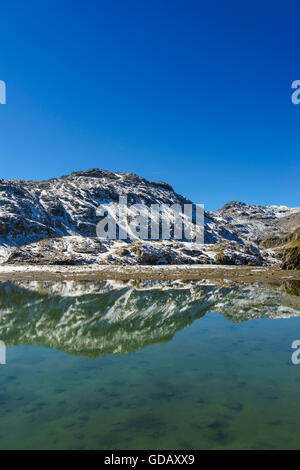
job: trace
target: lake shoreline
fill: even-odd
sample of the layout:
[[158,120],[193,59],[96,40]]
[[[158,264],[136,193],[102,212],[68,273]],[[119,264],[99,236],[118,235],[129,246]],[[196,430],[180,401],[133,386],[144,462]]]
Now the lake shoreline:
[[282,270],[278,268],[268,267],[246,266],[206,265],[164,265],[160,266],[138,265],[123,266],[117,265],[106,265],[70,266],[28,265],[16,266],[2,265],[0,268],[0,281],[5,281],[28,280],[32,281],[73,280],[85,280],[89,281],[96,280],[205,280],[230,280],[236,282],[280,281],[293,280],[300,280],[300,270]]

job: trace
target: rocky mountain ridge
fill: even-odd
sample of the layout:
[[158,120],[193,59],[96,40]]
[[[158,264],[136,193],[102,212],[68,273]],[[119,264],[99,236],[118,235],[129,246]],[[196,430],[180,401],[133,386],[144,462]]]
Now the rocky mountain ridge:
[[[250,205],[235,201],[226,204],[216,212],[205,212],[204,223],[204,245],[182,242],[176,240],[166,241],[101,241],[96,238],[96,226],[99,218],[95,212],[100,205],[117,203],[120,196],[126,196],[129,206],[142,203],[148,206],[152,204],[191,204],[190,200],[176,193],[171,186],[163,182],[152,182],[131,173],[93,169],[43,181],[0,180],[0,260],[10,263],[57,264],[136,264],[195,264],[239,264],[266,265],[278,262],[279,258],[273,248],[262,245],[263,239],[285,231],[285,225],[291,229],[299,220],[300,208],[291,208],[284,206],[268,206]],[[173,220],[170,214],[169,223]]]

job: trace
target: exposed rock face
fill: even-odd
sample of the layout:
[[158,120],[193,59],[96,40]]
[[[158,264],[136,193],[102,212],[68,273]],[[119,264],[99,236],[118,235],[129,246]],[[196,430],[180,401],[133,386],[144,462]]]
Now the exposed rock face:
[[282,230],[286,232],[291,233],[300,226],[300,212],[295,212],[285,216],[280,219],[279,224]]
[[274,242],[261,242],[269,235],[276,238],[284,230],[282,222],[285,218],[289,226],[295,224],[298,219],[300,208],[293,209],[283,206],[261,206],[232,201],[217,211],[205,213],[205,226],[204,231],[205,245],[181,244],[175,240],[170,242],[138,242],[127,247],[120,241],[100,242],[96,237],[96,226],[99,219],[95,210],[102,204],[118,203],[120,196],[126,196],[129,205],[142,203],[148,206],[152,204],[188,204],[192,202],[175,193],[171,186],[162,182],[152,182],[133,174],[92,169],[88,171],[76,172],[66,176],[38,182],[16,180],[12,181],[0,180],[0,260],[12,263],[51,264],[89,264],[93,263],[116,264],[164,264],[201,263],[244,264],[261,265],[276,262],[276,258],[268,250]]
[[240,265],[261,266],[265,264],[268,264],[266,259],[264,259],[262,254],[258,248],[250,244],[239,244],[231,242],[222,242],[224,243],[215,244],[214,247],[216,255],[215,258],[216,264],[225,265]]
[[84,172],[80,172],[47,181],[12,181],[0,180],[0,194],[2,203],[0,215],[0,232],[1,242],[9,245],[16,246],[40,240],[44,238],[71,235],[76,235],[96,237],[96,225],[100,218],[96,216],[96,210],[100,204],[119,201],[119,196],[128,196],[128,204],[142,203],[146,204],[159,203],[171,204],[176,203],[184,204],[190,202],[182,196],[176,194],[170,186],[164,183],[154,183],[129,173],[116,173],[100,170],[91,170]]
[[[127,196],[128,205],[143,203],[148,206],[152,204],[188,204],[192,202],[187,199],[175,193],[171,186],[162,182],[152,182],[131,173],[112,172],[94,169],[83,172],[76,172],[66,176],[45,181],[0,180],[0,196],[1,200],[0,215],[0,245],[4,248],[19,246],[38,241],[45,238],[52,238],[64,236],[78,235],[86,237],[96,237],[96,225],[100,218],[96,214],[96,210],[101,204],[118,203],[120,196]],[[235,235],[208,217],[206,221],[206,228],[205,235],[207,243],[214,243],[226,239],[238,239]]]
[[267,236],[261,241],[260,246],[263,248],[274,248],[284,244],[285,243],[289,240],[290,234],[288,233],[274,233]]
[[102,253],[107,253],[109,248],[114,243],[107,241],[103,242],[96,238],[92,238],[76,236],[65,237],[44,239],[38,242],[25,245],[15,249],[9,256],[6,262],[9,264],[25,264],[27,263],[37,265],[74,265],[91,264],[95,262]]
[[[289,242],[295,242],[300,241],[300,224],[297,228],[290,231],[287,231],[287,226],[285,231],[284,232],[280,230],[276,233],[273,233],[267,236],[261,241],[260,246],[261,246],[265,248],[273,247],[271,248],[278,247],[284,245]],[[282,226],[282,220],[280,220],[280,226]],[[299,215],[296,212],[295,216]],[[284,219],[286,219],[285,216]]]
[[300,270],[300,243],[298,242],[297,244],[287,245],[282,251],[282,258],[281,267],[282,269],[295,270]]
[[110,264],[125,265],[169,265],[192,264],[220,264],[261,266],[266,263],[258,249],[249,245],[242,245],[235,242],[224,242],[211,245],[199,244],[188,242],[166,241],[137,241],[130,243],[119,241],[101,241],[95,238],[74,236],[72,237],[63,237],[52,239],[46,239],[17,248],[10,254],[6,262],[8,264],[61,265],[73,265],[96,264],[106,265]]
[[292,270],[300,270],[300,226],[290,233],[287,232],[274,234],[269,236],[263,241],[261,245],[268,247],[272,247],[277,256],[281,261],[280,267],[283,269]]
[[285,227],[284,220],[291,220],[296,221],[300,213],[300,208],[290,208],[286,206],[276,206],[272,205],[264,206],[247,204],[235,201],[231,201],[215,212],[210,214],[231,232],[235,233],[238,237],[244,241],[246,240],[253,244],[258,245],[269,235],[273,236],[284,231]]

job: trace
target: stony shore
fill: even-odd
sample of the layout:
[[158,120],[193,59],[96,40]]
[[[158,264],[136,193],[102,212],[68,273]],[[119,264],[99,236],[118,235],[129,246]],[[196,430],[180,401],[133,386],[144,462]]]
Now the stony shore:
[[132,266],[128,265],[124,266],[113,265],[83,266],[45,266],[21,265],[16,266],[2,265],[0,268],[0,281],[11,281],[30,280],[30,281],[65,280],[175,280],[230,280],[236,282],[281,281],[292,280],[300,280],[300,270],[293,270],[289,271],[276,268],[251,266],[230,266],[208,265],[182,265],[160,266],[144,266],[138,265]]

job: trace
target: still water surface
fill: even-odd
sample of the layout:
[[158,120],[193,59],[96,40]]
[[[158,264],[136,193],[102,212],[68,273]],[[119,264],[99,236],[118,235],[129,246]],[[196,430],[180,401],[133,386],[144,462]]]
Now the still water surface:
[[279,449],[300,449],[300,367],[291,363],[291,343],[300,337],[300,288],[297,282],[276,286],[214,286],[197,283],[151,283],[118,285],[104,282],[54,283],[25,282],[16,284],[0,283],[0,339],[7,344],[7,365],[0,365],[0,449]]

